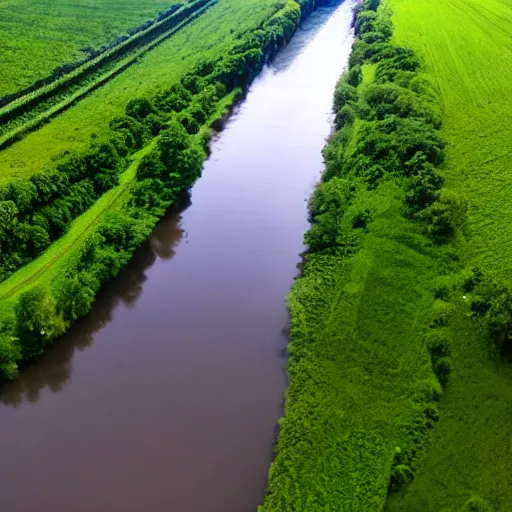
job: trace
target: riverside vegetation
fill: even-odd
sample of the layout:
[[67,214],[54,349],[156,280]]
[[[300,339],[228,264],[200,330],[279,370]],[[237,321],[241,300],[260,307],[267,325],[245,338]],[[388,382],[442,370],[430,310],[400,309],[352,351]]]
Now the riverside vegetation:
[[[264,65],[291,37],[301,21],[315,6],[313,1],[297,2],[289,0],[281,3],[268,3],[264,15],[259,11],[258,21],[237,31],[231,28],[229,45],[203,54],[190,68],[165,88],[159,87],[150,94],[130,99],[122,114],[110,118],[108,128],[92,135],[88,147],[65,152],[59,155],[53,167],[43,172],[35,172],[23,179],[12,179],[0,189],[1,244],[0,323],[0,371],[3,377],[16,377],[18,360],[35,357],[57,339],[72,322],[89,311],[100,285],[117,274],[139,244],[149,235],[157,220],[176,199],[181,191],[188,189],[199,176],[206,153],[210,126],[225,115],[228,108],[247,87]],[[225,0],[220,6],[235,8],[230,0]],[[190,31],[198,30],[192,23]]]
[[[481,132],[473,130],[482,119],[482,102],[489,100],[489,83],[483,80],[471,86],[452,70],[455,46],[468,63],[480,50],[481,40],[475,38],[469,48],[453,39],[471,39],[475,10],[486,24],[485,36],[510,34],[510,11],[505,15],[503,2],[450,2],[454,8],[423,2],[364,0],[356,10],[353,24],[357,37],[346,73],[334,92],[335,131],[324,150],[326,170],[310,202],[312,226],[304,238],[308,247],[301,272],[288,298],[291,320],[288,372],[289,387],[274,460],[269,472],[266,497],[260,512],[295,511],[467,511],[510,510],[512,490],[510,484],[510,374],[506,356],[510,350],[511,294],[503,273],[496,272],[497,263],[485,249],[474,233],[492,219],[492,200],[487,201],[484,212],[469,208],[471,197],[465,189],[471,175],[471,191],[484,190],[489,200],[497,184],[481,176],[480,169],[469,169],[460,177],[457,167],[462,152],[467,160],[482,148],[460,143],[469,132],[478,141]],[[495,79],[489,120],[497,117],[510,84],[505,78],[511,67],[503,66],[504,72]],[[487,165],[510,169],[504,156],[511,147],[504,144],[496,154],[496,145],[488,139]],[[490,77],[496,74],[497,43],[480,52]],[[463,136],[459,121],[471,107],[473,128],[466,127]],[[481,248],[466,256],[472,243]],[[477,89],[480,96],[478,108],[474,104]],[[510,137],[509,127],[498,136]],[[442,125],[449,114],[451,126]],[[483,178],[488,187],[478,187]],[[454,25],[461,32],[454,37]],[[394,36],[394,20],[399,37]]]

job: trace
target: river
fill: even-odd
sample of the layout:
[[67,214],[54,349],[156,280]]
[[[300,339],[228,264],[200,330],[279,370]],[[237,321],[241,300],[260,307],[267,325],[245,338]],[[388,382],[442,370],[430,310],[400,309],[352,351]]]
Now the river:
[[74,326],[60,343],[21,373],[19,379],[5,387],[0,397],[0,511],[6,512],[253,512],[263,499],[266,475],[272,456],[277,420],[282,414],[286,376],[287,312],[284,299],[298,271],[304,231],[308,228],[307,201],[322,170],[321,150],[332,127],[331,105],[334,86],[347,62],[353,38],[350,26],[354,1],[348,0],[340,6],[318,9],[305,21],[292,40],[254,82],[242,104],[235,111],[223,131],[213,139],[210,157],[186,207],[168,215],[118,278],[103,289],[91,314]]

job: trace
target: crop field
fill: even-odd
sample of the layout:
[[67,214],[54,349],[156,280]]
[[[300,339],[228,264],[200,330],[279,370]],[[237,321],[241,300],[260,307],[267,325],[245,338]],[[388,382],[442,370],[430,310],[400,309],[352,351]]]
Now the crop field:
[[0,162],[0,185],[16,178],[26,178],[51,166],[57,157],[65,151],[84,148],[88,144],[92,133],[100,135],[106,130],[111,119],[123,113],[126,105],[134,96],[150,95],[178,80],[181,75],[192,68],[199,60],[219,54],[232,43],[234,35],[238,31],[255,25],[268,14],[275,5],[275,0],[248,0],[241,2],[234,0],[222,0],[210,9],[204,15],[141,58],[139,62],[122,73],[44,126],[2,152]]
[[167,0],[37,0],[0,0],[0,47],[2,51],[2,58],[0,62],[0,97],[27,87],[36,81],[48,75],[56,68],[63,64],[71,63],[86,58],[88,50],[97,49],[113,42],[120,36],[150,20],[155,19],[159,13],[167,10],[174,1]]
[[[512,261],[512,102],[512,8],[507,0],[451,0],[447,2],[388,0],[393,12],[396,39],[398,43],[415,49],[423,59],[426,76],[439,92],[444,111],[443,135],[448,142],[445,165],[441,168],[448,188],[461,196],[468,207],[464,241],[458,240],[457,251],[465,266],[476,266],[506,282],[510,282]],[[440,405],[440,419],[429,448],[421,459],[415,480],[403,493],[391,496],[386,511],[422,512],[457,511],[470,497],[479,496],[497,511],[512,511],[511,457],[512,393],[512,367],[494,354],[487,342],[487,334],[469,317],[464,301],[461,296],[453,298],[456,307],[452,352],[453,374]]]

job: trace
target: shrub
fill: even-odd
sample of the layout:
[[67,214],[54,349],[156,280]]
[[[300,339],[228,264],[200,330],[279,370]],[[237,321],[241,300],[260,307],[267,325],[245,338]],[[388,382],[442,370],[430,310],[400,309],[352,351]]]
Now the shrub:
[[347,83],[352,86],[354,87],[358,87],[362,81],[363,77],[362,69],[360,65],[356,65],[349,69],[347,76]]
[[335,125],[338,130],[343,126],[352,124],[356,118],[356,114],[353,106],[347,104],[342,107],[337,113],[335,117]]
[[441,357],[435,361],[433,366],[434,372],[437,376],[441,384],[445,386],[447,383],[450,372],[451,374],[452,367],[450,359],[447,357]]
[[62,316],[65,321],[71,322],[86,315],[90,311],[95,298],[95,293],[99,288],[100,284],[96,277],[86,272],[82,272],[77,274],[68,276],[63,282],[59,289],[56,300],[58,311]]
[[56,306],[56,302],[49,290],[41,286],[37,286],[21,294],[21,295],[15,307],[16,323],[16,334],[20,341],[23,358],[29,358],[38,355],[42,353],[46,345],[64,332],[66,326],[62,317],[57,313]]
[[358,98],[357,91],[355,87],[349,84],[342,80],[336,87],[334,97],[334,107],[337,112],[346,105],[353,105],[357,102]]
[[486,501],[478,497],[472,497],[466,502],[460,510],[460,512],[492,512],[492,507],[489,506]]
[[414,473],[408,465],[404,464],[397,464],[392,470],[390,480],[390,490],[396,491],[401,489],[409,484],[414,478]]
[[5,379],[12,379],[17,376],[18,370],[16,362],[21,358],[21,350],[17,339],[10,331],[1,329],[0,332],[0,378]]
[[137,98],[129,101],[126,107],[126,115],[131,117],[140,121],[147,117],[151,114],[155,112],[152,102],[147,98]]
[[449,205],[436,201],[426,208],[419,214],[417,216],[418,219],[424,221],[425,225],[425,232],[435,240],[442,243],[452,237],[455,231],[455,228],[452,215],[452,211]]
[[443,330],[437,329],[433,329],[428,332],[426,339],[427,346],[431,355],[434,360],[436,360],[442,357],[448,357],[451,353],[451,342],[449,337]]
[[370,211],[366,209],[362,211],[357,213],[353,218],[352,223],[352,227],[355,229],[365,229],[372,219]]
[[430,320],[429,325],[433,328],[441,327],[445,327],[449,324],[451,317],[453,313],[453,308],[450,303],[440,300],[436,300],[433,305],[430,316]]
[[443,183],[443,180],[439,174],[432,167],[424,170],[420,170],[411,180],[409,184],[405,199],[408,213],[413,214],[425,209],[439,199],[440,195],[439,190]]

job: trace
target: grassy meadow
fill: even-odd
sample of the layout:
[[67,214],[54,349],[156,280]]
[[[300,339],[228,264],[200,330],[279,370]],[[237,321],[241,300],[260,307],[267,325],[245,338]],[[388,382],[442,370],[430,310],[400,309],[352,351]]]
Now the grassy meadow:
[[275,0],[222,0],[210,9],[205,14],[143,57],[140,61],[35,132],[3,151],[0,161],[0,185],[17,178],[25,178],[49,168],[63,152],[87,147],[92,133],[101,134],[107,131],[110,120],[124,113],[125,105],[135,96],[151,95],[178,80],[185,72],[190,71],[199,60],[217,55],[230,46],[236,33],[257,25],[277,5]]
[[[398,43],[415,49],[422,58],[425,75],[439,92],[444,112],[442,133],[448,143],[445,162],[441,169],[446,187],[464,198],[468,209],[463,234],[456,243],[458,256],[466,267],[479,267],[486,273],[510,282],[512,259],[512,167],[510,159],[512,152],[512,10],[507,0],[451,0],[447,2],[387,0],[393,11],[395,38]],[[487,341],[487,332],[469,317],[465,302],[459,293],[452,300],[456,307],[452,348],[453,372],[440,407],[440,419],[428,449],[421,459],[415,480],[403,493],[391,496],[385,509],[389,512],[457,512],[467,500],[474,496],[482,497],[496,511],[512,511],[512,446],[510,441],[512,420],[512,366],[495,355]]]
[[162,0],[22,0],[0,0],[0,48],[2,48],[2,58],[0,62],[0,97],[25,88],[48,75],[56,68],[65,63],[70,63],[86,58],[86,49],[96,49],[113,42],[121,35],[126,35],[128,31],[142,25],[148,20],[155,19],[159,13],[168,9],[172,3],[180,3],[180,1]]

